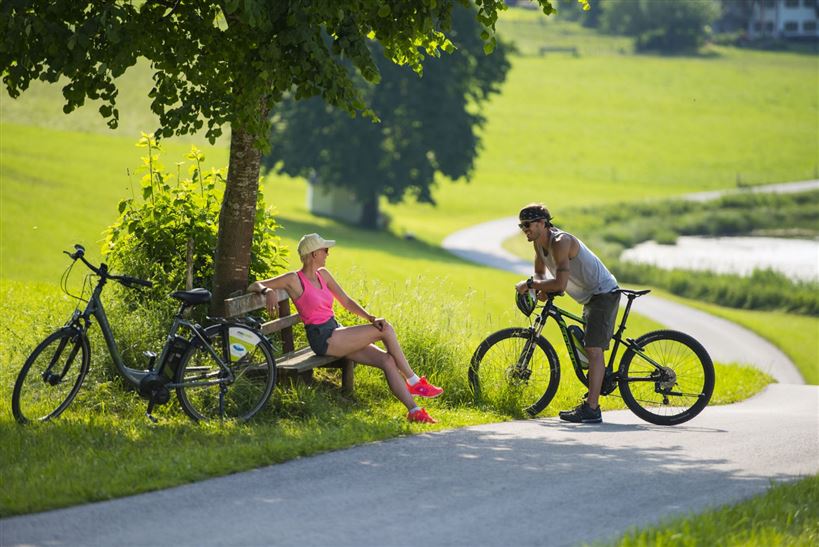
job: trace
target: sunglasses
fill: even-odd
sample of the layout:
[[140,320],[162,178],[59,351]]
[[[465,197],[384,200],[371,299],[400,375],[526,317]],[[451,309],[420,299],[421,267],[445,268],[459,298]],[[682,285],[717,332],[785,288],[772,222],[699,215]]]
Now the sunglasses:
[[518,225],[521,230],[528,229],[532,223],[544,220],[544,218],[538,218],[540,219],[535,219],[524,221],[523,221],[519,224]]

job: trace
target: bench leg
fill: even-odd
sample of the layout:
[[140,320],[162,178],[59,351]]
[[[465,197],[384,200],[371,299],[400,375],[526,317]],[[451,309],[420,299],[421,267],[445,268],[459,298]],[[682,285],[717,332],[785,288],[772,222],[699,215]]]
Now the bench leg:
[[354,371],[355,363],[347,358],[341,368],[342,380],[342,391],[348,394],[352,394],[354,389]]

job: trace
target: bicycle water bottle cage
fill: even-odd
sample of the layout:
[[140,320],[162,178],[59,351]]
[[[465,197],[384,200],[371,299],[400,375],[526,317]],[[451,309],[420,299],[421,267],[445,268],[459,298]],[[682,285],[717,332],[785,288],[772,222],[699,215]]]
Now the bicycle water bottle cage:
[[516,292],[516,304],[518,308],[525,316],[529,317],[535,309],[536,303],[536,299],[529,290],[523,294]]

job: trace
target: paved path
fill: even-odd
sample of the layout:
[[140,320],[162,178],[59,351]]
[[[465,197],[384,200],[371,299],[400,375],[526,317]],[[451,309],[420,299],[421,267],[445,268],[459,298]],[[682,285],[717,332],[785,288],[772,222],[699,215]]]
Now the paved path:
[[[772,385],[764,393],[737,405],[707,408],[695,420],[672,428],[643,423],[628,411],[606,412],[601,426],[574,426],[551,418],[478,426],[374,443],[148,494],[0,521],[0,543],[5,546],[219,546],[393,546],[448,545],[489,546],[566,545],[618,536],[631,526],[648,524],[665,517],[732,502],[766,490],[772,480],[787,480],[818,472],[819,386]],[[581,511],[595,511],[593,519]]]

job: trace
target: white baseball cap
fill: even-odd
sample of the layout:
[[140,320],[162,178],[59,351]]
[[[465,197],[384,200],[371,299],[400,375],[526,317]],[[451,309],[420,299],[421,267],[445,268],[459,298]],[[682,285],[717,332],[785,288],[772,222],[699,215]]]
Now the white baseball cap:
[[301,257],[305,256],[317,250],[332,247],[336,245],[336,240],[326,240],[316,233],[303,235],[298,244],[298,252]]

